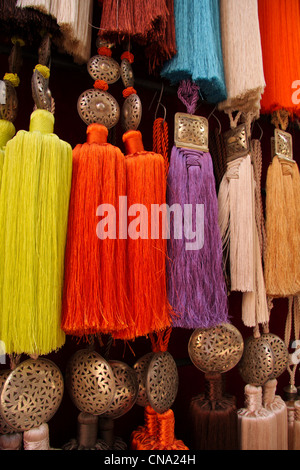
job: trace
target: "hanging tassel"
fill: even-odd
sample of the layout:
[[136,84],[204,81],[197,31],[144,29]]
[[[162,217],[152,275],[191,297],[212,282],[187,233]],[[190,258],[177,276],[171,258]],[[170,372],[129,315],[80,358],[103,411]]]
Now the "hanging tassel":
[[228,112],[239,111],[247,113],[250,112],[257,118],[259,117],[260,103],[261,97],[264,91],[265,85],[258,14],[257,0],[243,0],[241,3],[234,0],[220,0],[220,18],[223,56],[226,86],[227,90],[227,99],[218,105],[219,109]]
[[2,119],[0,119],[0,187],[1,185],[2,173],[3,169],[5,152],[5,147],[7,143],[15,134],[15,128],[12,122]]
[[145,425],[132,432],[131,437],[131,450],[189,450],[182,440],[175,439],[174,431],[175,421],[174,412],[170,409],[161,414],[157,413],[150,407],[146,407],[144,413]]
[[47,423],[43,423],[42,425],[37,428],[32,429],[23,433],[23,440],[24,450],[28,450],[33,451],[31,450],[45,451],[50,450],[49,433],[49,427]]
[[63,450],[109,450],[109,446],[105,442],[104,440],[98,439],[98,416],[91,415],[84,412],[80,412],[77,419],[77,439],[72,439],[67,443],[63,445]]
[[258,387],[253,385],[247,384],[245,387],[245,408],[238,409],[238,426],[239,448],[241,450],[277,450],[277,425],[276,416],[273,412],[263,408],[262,399],[262,387]]
[[0,435],[0,450],[6,450],[13,451],[22,450],[23,438],[23,437],[22,433],[11,433],[13,434]]
[[201,394],[191,400],[189,411],[189,421],[191,428],[191,448],[198,450],[237,450],[238,446],[237,410],[235,397],[223,394],[222,374],[213,373],[205,375],[206,390],[205,394]]
[[161,76],[169,80],[173,85],[177,84],[183,80],[191,80],[199,86],[202,98],[211,103],[217,103],[227,98],[227,94],[224,73],[220,26],[220,21],[219,2],[214,0],[205,0],[201,2],[188,0],[174,0],[174,11],[175,21],[176,43],[177,52],[175,56],[162,67]]
[[[158,154],[144,150],[141,131],[126,131],[123,136],[126,152],[127,203],[129,210],[136,209],[134,205],[138,204],[136,211],[129,215],[127,247],[127,255],[126,276],[128,284],[128,295],[133,323],[127,330],[113,336],[123,339],[133,339],[139,336],[144,336],[150,333],[160,331],[170,326],[171,318],[171,310],[168,302],[166,288],[166,241],[161,216],[158,221],[152,219],[152,208],[166,203],[166,190],[165,167],[163,157]],[[136,219],[131,218],[139,213]]]
[[300,290],[300,227],[299,223],[300,217],[300,182],[299,169],[297,163],[293,161],[284,160],[274,156],[267,172],[266,183],[266,230],[267,240],[265,258],[265,267],[264,271],[266,283],[267,294],[272,297],[286,297],[292,295],[296,295]]
[[73,56],[75,62],[79,64],[86,63],[90,57],[91,51],[92,25],[93,4],[92,0],[65,0],[62,2],[59,0],[52,0],[51,2],[47,0],[17,0],[16,7],[20,10],[28,10],[35,13],[39,12],[44,15],[56,20],[60,33],[53,38],[53,42],[63,51]]
[[277,450],[288,450],[288,422],[287,407],[285,403],[279,395],[276,395],[277,380],[273,379],[266,382],[263,387],[263,404],[264,408],[271,411],[275,414],[277,423]]
[[[179,220],[175,213],[170,219],[170,239],[168,243],[168,291],[169,301],[175,313],[172,326],[183,328],[208,328],[221,323],[227,323],[228,317],[227,294],[222,265],[222,249],[220,233],[218,223],[218,205],[212,161],[209,152],[174,145],[171,154],[168,178],[167,201],[170,208],[175,205],[181,212]],[[188,98],[183,98],[187,105],[188,113],[192,114],[195,110],[198,97],[198,88],[189,90],[188,83],[182,83],[179,92],[180,96],[189,94]],[[192,209],[193,221],[189,220],[184,208],[188,203]],[[186,227],[179,227],[175,224],[183,223],[189,226],[195,232],[187,234]],[[204,213],[199,213],[201,207],[204,207]]]
[[[118,197],[126,195],[126,172],[124,156],[119,148],[107,143],[108,128],[97,123],[88,125],[87,132],[87,142],[76,146],[73,151],[73,173],[68,224],[68,233],[66,250],[64,294],[62,321],[62,328],[68,335],[85,336],[99,333],[108,334],[112,332],[116,333],[128,327],[129,317],[127,298],[127,280],[125,276],[125,246],[126,240],[118,237],[120,210]],[[108,229],[113,228],[116,221],[116,231],[115,239],[110,231],[106,239],[99,239],[97,235],[97,209],[101,204],[110,205],[116,210],[116,220],[109,220]]]
[[72,168],[72,151],[69,144],[60,140],[53,132],[54,118],[50,112],[40,109],[32,112],[29,132],[19,131],[16,136],[7,143],[3,171],[0,198],[1,237],[2,241],[0,249],[2,261],[0,271],[0,338],[5,344],[7,354],[14,353],[22,353],[43,355],[59,349],[65,342],[65,336],[60,327],[65,244]]
[[[266,86],[261,103],[261,112],[264,114],[270,114],[279,110],[284,110],[290,115],[300,116],[299,92],[293,85],[295,81],[299,79],[300,73],[300,65],[298,59],[300,52],[300,39],[299,35],[300,27],[300,6],[298,0],[258,0],[258,9],[260,26],[262,50],[265,76]],[[284,35],[280,32],[286,31]]]

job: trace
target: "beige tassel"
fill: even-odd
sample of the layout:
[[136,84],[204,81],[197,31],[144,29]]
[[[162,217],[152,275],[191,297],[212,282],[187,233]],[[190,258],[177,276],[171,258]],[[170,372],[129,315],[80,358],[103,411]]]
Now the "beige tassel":
[[276,417],[273,412],[263,408],[262,399],[262,387],[258,387],[253,385],[247,384],[245,387],[245,408],[238,410],[238,422],[239,444],[240,450],[277,450],[277,426]]
[[277,381],[278,380],[274,379],[266,382],[266,383],[263,387],[263,402],[264,408],[274,413],[276,417],[277,425],[277,450],[288,450],[288,424],[287,407],[285,403],[280,396],[276,395]]
[[23,433],[23,438],[24,450],[50,450],[49,437],[49,428],[47,423],[43,423],[43,424],[36,428],[30,430]]

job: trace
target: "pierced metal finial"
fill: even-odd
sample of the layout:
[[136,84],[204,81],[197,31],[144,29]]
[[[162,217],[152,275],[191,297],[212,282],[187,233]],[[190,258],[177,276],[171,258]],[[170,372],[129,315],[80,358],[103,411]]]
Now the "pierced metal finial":
[[292,136],[291,134],[281,130],[277,129],[275,129],[274,136],[274,154],[279,157],[278,158],[287,160],[288,161],[294,162],[293,155],[293,147]]
[[73,355],[68,364],[66,372],[66,386],[73,402],[80,411],[95,415],[103,414],[109,407],[114,399],[115,391],[115,381],[113,371],[108,362],[100,355],[94,351],[84,350],[79,350]]
[[118,103],[113,96],[105,91],[97,89],[89,89],[82,93],[78,99],[77,108],[80,118],[88,125],[94,123],[102,124],[109,129],[113,127],[118,123],[120,115],[120,109]]
[[242,336],[238,330],[232,324],[221,324],[215,327],[206,329],[196,329],[191,335],[188,346],[188,350],[190,358],[194,365],[200,370],[205,373],[213,372],[218,373],[224,373],[236,366],[240,360],[242,356],[244,348],[244,344]]
[[8,121],[13,122],[16,118],[18,110],[18,100],[16,91],[13,85],[7,80],[0,80],[0,118]]
[[257,338],[251,337],[246,340],[243,356],[239,364],[239,371],[241,376],[246,383],[258,386],[264,385],[274,374],[275,360],[273,350],[269,342],[263,335]]
[[208,138],[208,128],[209,130],[208,122],[206,118],[185,113],[176,113],[174,127],[175,127],[174,134],[174,140],[176,147],[182,147],[194,149],[207,153],[209,151]]
[[134,93],[127,97],[122,107],[121,116],[121,120],[122,126],[125,132],[129,130],[137,130],[140,124],[142,115],[142,106],[141,101],[138,95]]
[[60,405],[63,397],[64,385],[62,374],[57,366],[51,361],[47,359],[40,358],[36,359],[28,359],[18,365],[7,377],[1,390],[0,399],[0,412],[2,417],[7,424],[17,432],[23,432],[39,426],[43,423],[47,422],[53,417]]
[[235,128],[231,129],[224,134],[225,146],[226,146],[227,160],[229,162],[241,157],[247,156],[250,152],[250,143],[245,124],[241,124]]

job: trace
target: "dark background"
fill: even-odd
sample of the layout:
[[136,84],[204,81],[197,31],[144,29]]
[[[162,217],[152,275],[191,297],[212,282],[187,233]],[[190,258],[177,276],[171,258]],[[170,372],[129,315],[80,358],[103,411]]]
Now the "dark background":
[[[53,45],[51,67],[50,88],[55,101],[55,133],[62,139],[70,143],[72,147],[86,141],[86,126],[79,117],[77,111],[77,99],[83,91],[93,87],[93,82],[86,69],[86,65],[75,64],[71,57],[58,51]],[[152,150],[152,130],[158,97],[163,83],[164,87],[162,102],[167,111],[166,117],[169,128],[170,151],[173,144],[173,126],[174,114],[179,111],[185,112],[185,108],[177,97],[177,88],[160,79],[159,75],[149,74],[142,47],[132,44],[132,51],[136,57],[133,66],[135,77],[135,87],[141,99],[143,107],[142,121],[139,128],[143,135],[144,147],[148,150]],[[189,362],[187,344],[192,331],[174,329],[170,338],[169,351],[177,361],[179,377],[179,388],[177,397],[172,408],[175,414],[176,426],[176,437],[188,442],[188,424],[186,418],[191,398],[203,391],[204,375]],[[15,124],[16,130],[24,129],[28,130],[30,117],[34,104],[31,93],[31,78],[33,69],[38,62],[39,33],[31,29],[31,36],[22,50],[23,64],[19,75],[21,80],[17,93],[19,102],[18,115]],[[55,416],[49,421],[51,446],[60,447],[76,435],[78,412],[65,390],[63,401]],[[127,346],[121,341],[116,341],[112,346],[110,352],[111,359],[119,359],[132,366],[138,358],[152,349],[149,339],[141,338]],[[261,138],[263,157],[262,191],[263,197],[267,169],[271,159],[270,139],[275,131],[269,116],[262,116],[253,128],[253,138]],[[143,409],[135,404],[129,413],[115,421],[115,434],[128,442],[131,432],[143,423]],[[0,30],[0,79],[8,70],[8,58],[11,48],[12,25],[1,21]],[[274,300],[274,307],[271,314],[270,331],[283,339],[287,309],[287,299]],[[76,338],[67,337],[65,346],[59,351],[47,356],[55,362],[64,374],[69,357],[78,349],[86,346],[83,341],[79,343]],[[226,391],[236,396],[238,407],[244,406],[244,383],[236,367],[226,374]],[[239,329],[245,339],[252,334],[252,330],[243,325],[241,319],[241,295],[233,292],[229,299],[229,311],[232,323]],[[287,130],[293,134],[294,156],[299,165],[299,143],[300,133],[297,124],[293,123]],[[117,145],[124,151],[122,140],[122,130],[119,123],[110,135],[110,141]],[[213,105],[199,101],[196,114],[208,117],[214,109]],[[122,104],[122,85],[120,81],[110,87],[109,92]],[[286,371],[278,380],[278,394],[283,394],[283,387],[288,385],[289,377]],[[214,111],[222,126],[222,132],[229,129],[229,121],[226,115]],[[98,27],[100,15],[98,3],[95,2],[93,24]],[[96,54],[96,38],[97,30],[93,27],[92,55]],[[211,115],[209,122],[211,132],[218,125],[217,120]],[[122,46],[116,46],[114,56],[119,62],[122,51]],[[163,117],[163,110],[159,108],[157,117]],[[296,377],[296,385],[300,384],[298,371]],[[102,353],[102,348],[97,343],[96,348]],[[104,343],[108,340],[104,337]]]

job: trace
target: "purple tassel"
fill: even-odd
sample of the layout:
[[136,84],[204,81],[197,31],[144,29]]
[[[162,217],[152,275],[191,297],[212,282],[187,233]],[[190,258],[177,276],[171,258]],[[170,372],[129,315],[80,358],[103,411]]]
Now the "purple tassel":
[[[179,224],[171,210],[170,225],[170,237],[168,241],[168,291],[169,301],[174,311],[173,327],[192,329],[201,328],[210,328],[222,323],[229,323],[227,293],[222,264],[222,245],[218,222],[218,206],[211,154],[185,148],[178,148],[174,146],[172,150],[168,178],[168,187],[167,202],[170,208],[173,204],[181,205],[182,215],[182,228],[176,240],[174,236],[174,227],[178,230]],[[196,237],[192,240],[184,235],[184,207],[187,203],[193,206],[192,227],[195,234],[196,227],[196,205],[203,205],[204,213],[202,233],[203,243],[202,248],[194,250],[187,250],[187,243],[196,243]]]

